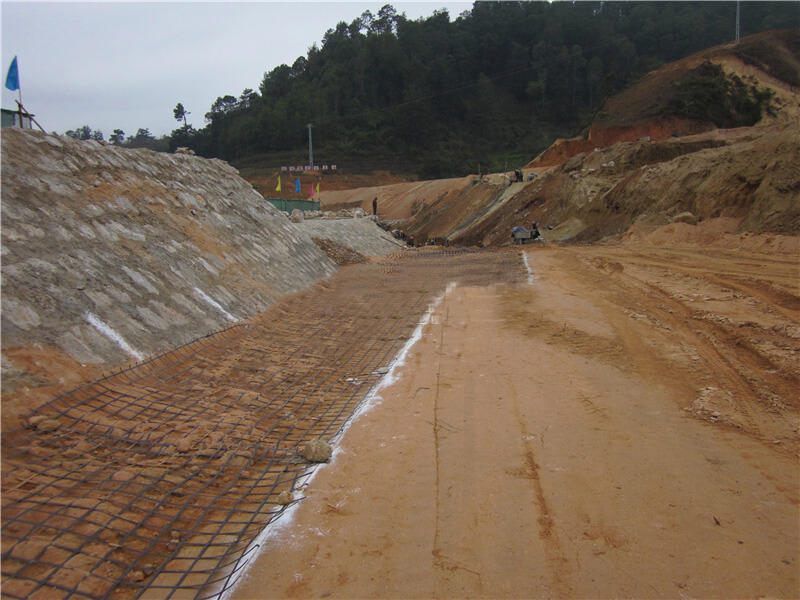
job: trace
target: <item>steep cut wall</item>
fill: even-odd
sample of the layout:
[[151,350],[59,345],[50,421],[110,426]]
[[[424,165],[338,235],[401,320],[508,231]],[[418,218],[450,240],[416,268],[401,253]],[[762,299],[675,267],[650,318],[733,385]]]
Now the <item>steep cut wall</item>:
[[[338,267],[311,239],[326,236],[324,231],[292,222],[262,198],[229,164],[216,160],[127,149],[36,132],[4,128],[2,136],[2,339],[4,376],[13,369],[12,349],[33,346],[62,352],[78,362],[114,366],[153,355],[225,327],[264,310],[281,295],[293,293],[334,272]],[[330,227],[338,243],[358,240],[361,253],[383,254],[399,250],[395,241],[373,224],[359,218]]]

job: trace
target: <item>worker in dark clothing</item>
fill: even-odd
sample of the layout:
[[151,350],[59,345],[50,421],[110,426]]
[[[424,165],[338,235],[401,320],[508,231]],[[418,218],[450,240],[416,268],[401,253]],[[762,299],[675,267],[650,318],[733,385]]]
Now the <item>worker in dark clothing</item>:
[[376,196],[373,200],[372,204],[373,206],[373,215],[377,216],[377,204],[378,200]]

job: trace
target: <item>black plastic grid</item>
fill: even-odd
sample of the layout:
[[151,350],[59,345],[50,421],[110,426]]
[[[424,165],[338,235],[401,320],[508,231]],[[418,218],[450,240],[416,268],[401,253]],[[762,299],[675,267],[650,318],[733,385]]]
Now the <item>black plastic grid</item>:
[[426,251],[391,256],[370,264],[352,266],[304,292],[285,299],[257,317],[138,364],[53,400],[34,414],[59,422],[57,430],[46,432],[30,427],[3,434],[2,529],[2,597],[56,600],[60,598],[212,598],[231,586],[251,555],[256,537],[285,507],[275,500],[280,491],[291,490],[314,467],[300,456],[307,440],[334,438],[381,376],[376,370],[392,361],[432,299],[452,280],[468,286],[522,282],[524,272],[518,251]]

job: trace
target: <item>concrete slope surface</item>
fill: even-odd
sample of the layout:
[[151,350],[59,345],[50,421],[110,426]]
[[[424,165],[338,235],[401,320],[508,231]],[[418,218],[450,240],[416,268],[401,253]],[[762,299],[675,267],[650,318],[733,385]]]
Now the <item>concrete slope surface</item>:
[[312,238],[331,238],[346,246],[354,243],[362,254],[375,255],[398,251],[397,241],[370,221],[355,219],[333,223],[321,231],[296,224],[266,201],[225,162],[186,155],[122,149],[98,143],[13,128],[2,131],[2,333],[4,398],[18,392],[27,406],[98,374],[100,368],[107,370],[144,359],[229,326],[262,311],[284,295],[294,293],[335,272],[339,267]]

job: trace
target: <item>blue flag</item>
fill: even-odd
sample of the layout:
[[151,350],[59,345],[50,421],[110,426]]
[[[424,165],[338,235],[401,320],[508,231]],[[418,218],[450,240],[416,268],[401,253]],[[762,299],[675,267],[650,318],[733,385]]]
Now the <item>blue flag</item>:
[[19,89],[19,77],[18,70],[17,57],[15,56],[9,68],[6,79],[5,87],[13,91]]
[[300,181],[298,178],[296,181],[295,193],[301,193],[301,186]]

